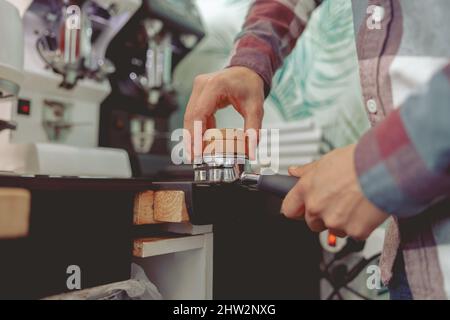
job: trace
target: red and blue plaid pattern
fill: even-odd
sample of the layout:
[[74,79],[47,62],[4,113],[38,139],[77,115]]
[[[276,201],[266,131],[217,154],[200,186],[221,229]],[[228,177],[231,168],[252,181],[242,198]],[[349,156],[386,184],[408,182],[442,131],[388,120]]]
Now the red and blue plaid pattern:
[[450,64],[440,72],[436,74],[423,90],[409,98],[401,108],[389,114],[385,120],[366,134],[360,141],[357,148],[355,162],[362,188],[369,199],[385,211],[403,218],[407,218],[423,212],[426,208],[450,194],[450,76]]

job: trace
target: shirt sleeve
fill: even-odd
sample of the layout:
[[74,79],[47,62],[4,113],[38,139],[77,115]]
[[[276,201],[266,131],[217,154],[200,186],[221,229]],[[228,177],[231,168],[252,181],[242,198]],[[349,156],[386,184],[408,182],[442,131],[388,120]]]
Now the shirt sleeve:
[[376,127],[363,136],[357,146],[355,154],[355,165],[361,187],[367,198],[381,209],[400,218],[408,218],[419,214],[429,207],[450,195],[450,64],[437,73],[427,85],[408,99],[399,109],[392,113]]
[[253,70],[263,78],[265,85],[266,96],[269,93],[271,86],[273,76],[282,63],[284,59],[292,50],[295,46],[298,39],[304,30],[311,14],[318,5],[320,4],[321,0],[255,0],[250,9],[243,27],[242,32],[238,35],[232,57],[229,66],[244,66]]

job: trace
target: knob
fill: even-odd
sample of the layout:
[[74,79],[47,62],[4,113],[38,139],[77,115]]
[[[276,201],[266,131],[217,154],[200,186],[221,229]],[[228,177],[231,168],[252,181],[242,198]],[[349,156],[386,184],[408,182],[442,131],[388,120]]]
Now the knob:
[[15,130],[17,129],[17,125],[16,123],[12,121],[0,120],[0,131],[7,130]]

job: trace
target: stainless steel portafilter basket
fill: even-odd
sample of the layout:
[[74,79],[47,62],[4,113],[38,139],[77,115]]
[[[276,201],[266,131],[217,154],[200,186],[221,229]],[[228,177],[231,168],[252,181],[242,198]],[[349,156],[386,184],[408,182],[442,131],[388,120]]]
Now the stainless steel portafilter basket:
[[259,190],[272,193],[281,197],[285,197],[286,195],[298,181],[298,178],[284,175],[263,175],[252,173],[248,159],[245,155],[227,154],[216,154],[212,155],[204,155],[202,163],[194,165],[194,178],[195,182],[214,183],[232,183],[236,182],[245,185],[255,186]]

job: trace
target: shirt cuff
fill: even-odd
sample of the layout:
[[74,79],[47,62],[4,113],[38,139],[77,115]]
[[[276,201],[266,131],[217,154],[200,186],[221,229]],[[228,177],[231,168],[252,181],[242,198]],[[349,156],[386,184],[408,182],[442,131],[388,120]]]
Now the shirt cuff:
[[254,49],[250,48],[242,48],[232,57],[228,67],[235,67],[237,66],[246,67],[252,70],[258,74],[263,80],[264,84],[264,88],[265,98],[269,95],[271,89],[273,76],[272,65],[269,56],[259,50]]

